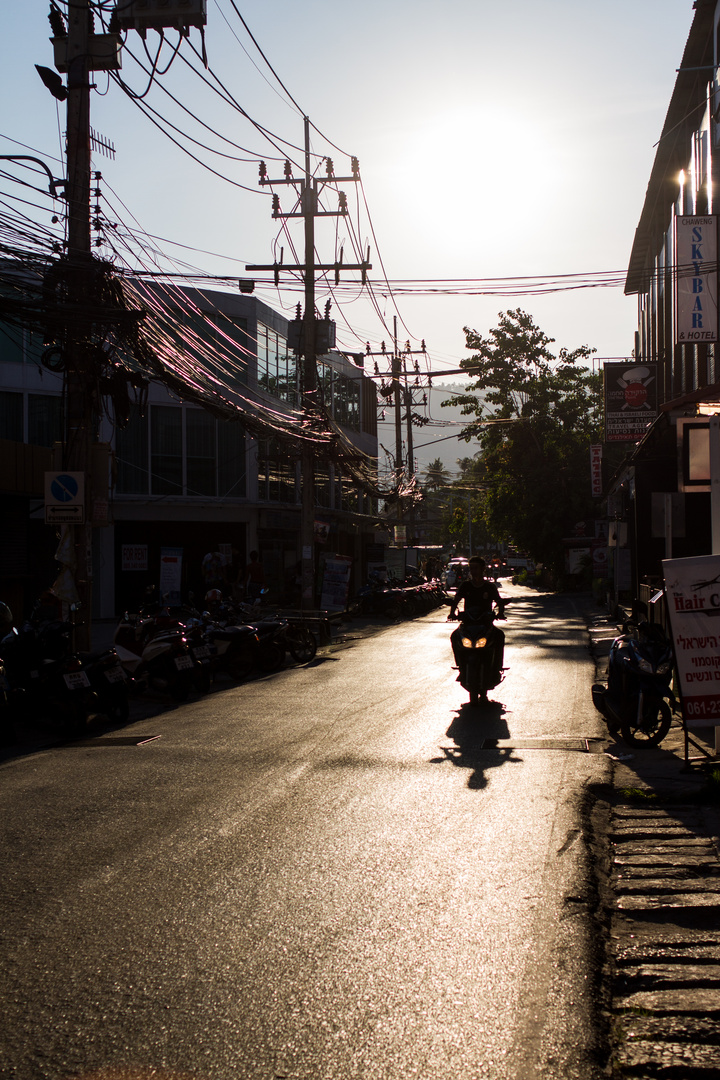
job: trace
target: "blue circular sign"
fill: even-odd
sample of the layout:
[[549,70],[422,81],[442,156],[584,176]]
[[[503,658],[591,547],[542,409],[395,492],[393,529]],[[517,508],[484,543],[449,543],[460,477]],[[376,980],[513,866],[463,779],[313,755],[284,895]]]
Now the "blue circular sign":
[[58,502],[70,502],[76,499],[78,495],[78,483],[75,477],[65,474],[60,474],[53,479],[50,485],[50,490],[53,498]]

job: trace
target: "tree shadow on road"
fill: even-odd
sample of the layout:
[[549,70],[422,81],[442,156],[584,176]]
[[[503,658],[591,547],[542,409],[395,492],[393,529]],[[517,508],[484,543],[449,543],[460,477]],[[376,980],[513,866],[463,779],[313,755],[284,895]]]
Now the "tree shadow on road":
[[454,746],[443,746],[443,756],[431,760],[436,763],[449,761],[458,767],[472,770],[468,782],[468,787],[474,790],[483,789],[488,783],[486,771],[512,761],[523,760],[514,756],[511,748],[499,748],[492,745],[495,741],[509,738],[510,734],[505,717],[505,707],[501,702],[490,701],[476,706],[465,704],[458,710],[446,734],[448,738],[453,740]]

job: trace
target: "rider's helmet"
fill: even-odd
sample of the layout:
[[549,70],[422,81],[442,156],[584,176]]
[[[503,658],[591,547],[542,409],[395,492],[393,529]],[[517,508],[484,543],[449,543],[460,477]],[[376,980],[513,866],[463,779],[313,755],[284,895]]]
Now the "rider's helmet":
[[208,591],[205,596],[205,603],[207,606],[222,604],[223,598],[221,590],[215,588]]

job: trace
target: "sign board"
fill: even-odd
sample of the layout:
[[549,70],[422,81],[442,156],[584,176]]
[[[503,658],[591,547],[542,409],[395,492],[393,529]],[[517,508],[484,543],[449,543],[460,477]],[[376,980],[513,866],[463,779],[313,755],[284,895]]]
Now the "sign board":
[[324,561],[320,609],[327,611],[340,611],[345,609],[347,605],[352,558],[336,555],[332,558],[328,558]]
[[602,496],[603,489],[602,470],[602,444],[593,444],[590,448],[591,494],[593,498],[598,498]]
[[675,340],[677,344],[718,342],[717,235],[717,215],[703,216],[681,216],[676,218],[676,327]]
[[677,668],[680,684],[679,688],[684,718],[688,727],[720,726],[720,555],[663,560],[668,612]]
[[639,441],[645,433],[647,426],[658,416],[656,369],[656,364],[641,365],[629,360],[625,362],[606,362],[604,368],[605,442]]
[[181,599],[182,558],[183,548],[161,548],[160,585],[160,594],[164,601],[166,598],[169,604],[179,604]]
[[45,520],[47,524],[85,524],[85,472],[45,472]]
[[137,545],[123,544],[121,547],[121,568],[123,572],[128,571],[148,571],[148,545]]

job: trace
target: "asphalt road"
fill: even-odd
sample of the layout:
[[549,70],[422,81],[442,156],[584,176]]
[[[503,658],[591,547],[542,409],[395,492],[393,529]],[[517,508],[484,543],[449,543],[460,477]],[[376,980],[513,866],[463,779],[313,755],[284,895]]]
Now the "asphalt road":
[[[580,740],[603,735],[588,694],[592,676],[583,617],[572,599],[547,597],[508,585],[507,677],[487,709],[471,709],[452,669],[445,610],[320,654],[313,664],[206,697],[85,743],[47,749],[0,764],[0,810],[3,873],[0,877],[0,1076],[16,1079],[192,1077],[198,1080],[328,1080],[600,1077],[603,1047],[596,1023],[596,958],[584,807],[587,785],[605,780],[605,759]],[[516,748],[482,749],[485,739],[506,740]]]

